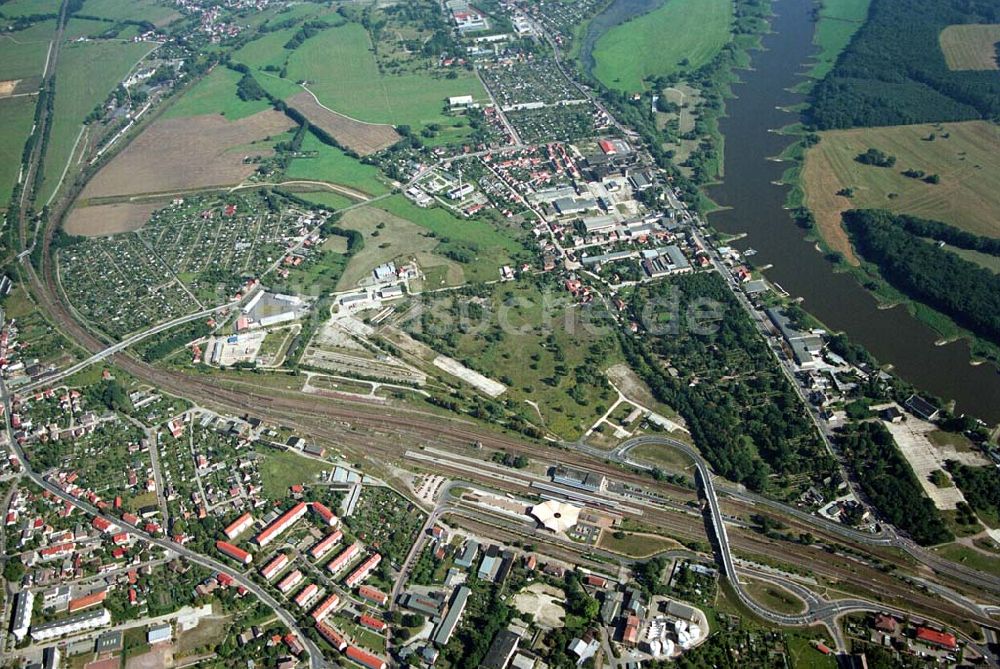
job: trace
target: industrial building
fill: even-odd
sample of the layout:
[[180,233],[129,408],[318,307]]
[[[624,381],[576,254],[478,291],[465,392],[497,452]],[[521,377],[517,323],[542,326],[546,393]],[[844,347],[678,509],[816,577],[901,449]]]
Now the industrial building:
[[447,613],[433,633],[432,641],[440,647],[446,646],[457,626],[466,605],[469,596],[471,592],[469,588],[463,585],[458,587],[453,596]]

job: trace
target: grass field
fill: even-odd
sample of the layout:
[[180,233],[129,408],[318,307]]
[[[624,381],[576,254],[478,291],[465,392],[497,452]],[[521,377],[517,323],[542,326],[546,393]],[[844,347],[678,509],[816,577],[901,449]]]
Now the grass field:
[[39,199],[40,203],[46,203],[54,191],[66,166],[85,117],[99,104],[103,102],[114,88],[141,58],[151,50],[151,45],[146,43],[88,42],[67,44],[62,47],[56,74],[56,87],[54,115],[49,144],[44,163],[44,180]]
[[447,285],[459,285],[465,281],[465,274],[460,264],[433,252],[440,245],[438,240],[429,235],[427,230],[403,217],[397,216],[372,206],[356,209],[346,213],[339,222],[340,227],[356,230],[362,234],[365,242],[364,248],[353,256],[337,285],[337,290],[346,290],[356,286],[359,280],[369,275],[374,266],[393,260],[416,257],[424,272],[438,274],[444,278]]
[[335,210],[345,208],[355,203],[352,199],[335,192],[319,190],[307,190],[309,191],[294,189],[289,187],[288,190],[299,197],[315,204]]
[[405,124],[418,128],[431,123],[447,124],[448,118],[443,114],[447,97],[469,94],[478,99],[485,99],[486,94],[478,80],[470,73],[461,70],[456,79],[448,79],[432,70],[397,76],[380,74],[371,50],[368,34],[360,24],[350,23],[342,26],[331,28],[308,40],[293,52],[288,62],[288,80],[308,80],[310,88],[324,105],[349,116],[372,123]]
[[302,146],[302,152],[316,152],[316,157],[293,159],[286,172],[287,177],[293,179],[303,179],[323,181],[348,186],[372,195],[377,195],[388,192],[388,188],[380,177],[381,172],[377,167],[369,165],[347,155],[339,149],[325,144],[310,134],[305,137]]
[[939,37],[939,42],[947,64],[951,70],[999,70],[1000,66],[998,62],[996,45],[1000,40],[1000,24],[974,24],[972,25],[955,25],[944,28]]
[[241,75],[223,66],[217,67],[191,88],[164,113],[163,118],[178,118],[210,114],[220,114],[231,120],[239,120],[271,107],[267,100],[242,101],[236,94],[236,87]]
[[1000,558],[987,555],[976,550],[956,543],[952,543],[935,548],[934,551],[948,559],[991,574],[1000,575]]
[[30,28],[14,33],[6,33],[0,36],[0,81],[33,78],[37,78],[41,76],[45,63],[50,41],[55,27],[55,21],[44,21],[34,24]]
[[23,97],[0,99],[0,126],[3,130],[0,134],[0,209],[6,208],[19,172],[23,148],[32,124],[36,97],[31,95]]
[[729,40],[733,7],[731,0],[668,0],[661,7],[647,14],[613,28],[597,41],[593,54],[595,62],[594,75],[608,87],[626,91],[636,91],[646,88],[645,77],[668,74],[681,70],[695,69],[710,61]]
[[317,476],[324,470],[333,469],[331,465],[309,458],[304,457],[293,452],[267,448],[263,448],[258,452],[263,456],[260,465],[260,472],[263,483],[263,491],[265,496],[272,499],[285,499],[288,495],[290,486],[296,484],[306,484],[315,482]]
[[684,547],[678,542],[668,538],[650,534],[624,533],[624,537],[616,538],[613,532],[604,531],[601,535],[597,545],[601,548],[631,557],[640,558],[645,558],[666,550],[679,549]]
[[283,47],[300,28],[292,27],[286,29],[267,33],[260,37],[246,44],[232,54],[233,61],[245,64],[252,69],[261,69],[267,66],[282,67],[291,52]]
[[773,611],[788,614],[794,614],[801,613],[805,607],[805,603],[800,599],[781,587],[762,581],[750,578],[745,584],[745,588],[756,602]]
[[37,14],[54,14],[58,13],[61,2],[60,0],[9,0],[0,5],[0,14],[7,17],[16,17]]
[[692,474],[693,461],[677,449],[657,444],[643,444],[632,449],[629,454],[635,458],[659,467],[671,473],[685,473]]
[[[851,208],[881,208],[942,221],[977,234],[1000,237],[1000,223],[995,215],[1000,208],[1000,127],[985,121],[971,121],[961,123],[839,130],[820,133],[821,142],[806,152],[802,178],[806,206],[815,214],[818,230],[831,249],[841,252],[851,263],[857,263],[840,220],[841,212]],[[869,148],[876,148],[898,159],[891,169],[864,165],[854,158]],[[940,175],[941,183],[934,185],[902,175],[907,168]],[[838,196],[837,192],[845,187],[854,189],[853,197]],[[935,140],[927,141],[933,133]]]
[[[564,439],[578,439],[611,405],[617,396],[609,386],[598,385],[605,368],[621,360],[616,341],[608,329],[586,327],[584,311],[568,305],[528,279],[513,283],[496,284],[480,298],[442,296],[430,304],[430,322],[411,324],[410,329],[416,331],[423,325],[427,326],[426,335],[437,350],[508,386],[505,396],[510,407],[535,424]],[[591,352],[591,346],[597,346],[598,354]],[[529,402],[537,404],[537,411]]]
[[813,42],[820,49],[809,73],[811,77],[818,79],[824,77],[832,68],[838,56],[867,18],[868,10],[871,0],[824,0],[815,31]]
[[166,3],[156,2],[152,0],[130,0],[124,3],[119,0],[86,0],[80,14],[119,20],[133,20],[148,21],[158,26],[165,25],[176,19],[182,17],[180,13]]

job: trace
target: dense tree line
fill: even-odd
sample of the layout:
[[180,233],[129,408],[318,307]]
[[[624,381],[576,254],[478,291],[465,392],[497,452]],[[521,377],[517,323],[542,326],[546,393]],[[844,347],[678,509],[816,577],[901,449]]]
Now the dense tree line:
[[833,70],[813,89],[808,119],[820,129],[908,124],[937,121],[952,121],[982,118],[1000,118],[1000,77],[989,71],[950,71],[938,42],[941,30],[952,24],[1000,23],[1000,4],[992,0],[872,0],[868,19],[839,58]]
[[681,413],[699,450],[719,474],[759,491],[766,488],[771,474],[785,475],[808,474],[814,481],[830,475],[836,470],[794,389],[781,372],[757,329],[716,274],[700,273],[653,285],[636,296],[631,307],[637,316],[648,301],[678,299],[678,314],[689,313],[696,300],[707,299],[722,307],[716,321],[702,332],[696,332],[690,319],[664,335],[621,336],[622,348],[629,363],[644,379],[659,399]]
[[994,466],[978,467],[970,466],[954,461],[948,461],[947,466],[955,482],[967,500],[974,509],[992,518],[1000,518],[1000,469]]
[[897,215],[889,221],[910,234],[939,241],[959,248],[976,251],[995,256],[1000,256],[1000,239],[974,234],[942,222],[905,215]]
[[1000,276],[936,245],[930,244],[910,232],[897,222],[898,216],[883,210],[853,210],[845,213],[843,217],[856,249],[867,260],[877,265],[882,276],[892,285],[905,294],[945,314],[975,334],[1000,344]]
[[890,433],[880,422],[865,422],[848,426],[838,438],[842,453],[861,483],[862,490],[881,513],[894,525],[910,534],[913,539],[924,546],[950,541],[953,537],[940,516],[932,501],[924,495],[916,476],[897,448]]

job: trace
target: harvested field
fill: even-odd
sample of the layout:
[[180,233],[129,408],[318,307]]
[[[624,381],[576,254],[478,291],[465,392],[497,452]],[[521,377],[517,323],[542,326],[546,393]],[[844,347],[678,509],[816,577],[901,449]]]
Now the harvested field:
[[301,113],[313,125],[329,134],[340,144],[362,156],[374,153],[390,146],[399,140],[400,136],[391,125],[373,124],[355,120],[322,106],[310,92],[304,91],[286,100],[288,105]]
[[[1000,236],[1000,227],[994,214],[1000,206],[1000,129],[988,120],[955,123],[929,124],[825,131],[820,133],[821,141],[807,150],[801,179],[806,205],[815,215],[817,230],[831,249],[841,252],[850,263],[857,263],[841,221],[841,212],[854,208],[879,208],[941,221],[979,235]],[[863,165],[854,159],[869,148],[876,148],[898,159],[892,168]],[[909,178],[902,173],[909,169],[940,175],[940,184],[930,184],[919,178]],[[838,196],[838,190],[853,189],[853,197]]]
[[272,155],[272,148],[262,140],[286,132],[293,124],[284,114],[269,110],[235,121],[229,121],[219,115],[207,115],[184,118],[160,119],[154,123],[98,173],[81,195],[84,200],[149,193],[166,193],[193,189],[238,184],[251,174],[256,166],[244,162],[245,157],[253,155]]
[[973,24],[969,25],[953,25],[943,29],[938,39],[949,70],[999,70],[1000,66],[998,62],[996,45],[1000,40],[1000,24]]
[[103,236],[132,231],[141,228],[156,209],[160,208],[163,204],[151,204],[118,203],[114,204],[74,208],[63,225],[67,234],[91,237]]

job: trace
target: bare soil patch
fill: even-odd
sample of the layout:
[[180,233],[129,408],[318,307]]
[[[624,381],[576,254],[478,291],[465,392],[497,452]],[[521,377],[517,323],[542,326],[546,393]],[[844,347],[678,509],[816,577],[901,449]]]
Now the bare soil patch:
[[13,94],[20,80],[18,79],[14,79],[12,80],[0,81],[0,98],[8,97]]
[[954,70],[1000,70],[997,55],[996,45],[1000,40],[1000,24],[950,25],[942,31],[939,37],[940,45],[949,69]]
[[141,204],[129,203],[118,203],[114,204],[90,206],[73,208],[64,225],[65,231],[69,234],[90,237],[103,236],[132,231],[139,229],[148,221],[151,214],[163,205],[150,203]]
[[270,156],[273,152],[269,145],[255,143],[288,130],[294,124],[284,115],[270,109],[236,121],[230,121],[218,114],[157,120],[97,174],[83,192],[83,200],[148,193],[165,193],[205,187],[236,185],[251,175],[256,166],[244,161],[249,156]]
[[379,151],[397,142],[401,138],[392,126],[383,124],[371,124],[355,120],[321,106],[309,92],[304,91],[288,99],[288,104],[302,114],[309,122],[327,133],[343,146],[363,156]]

